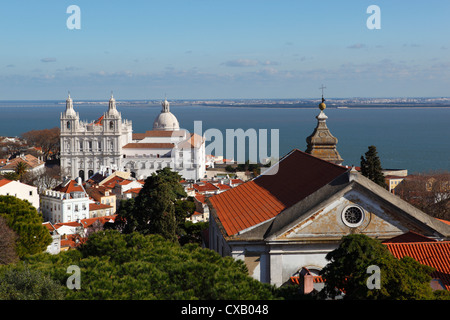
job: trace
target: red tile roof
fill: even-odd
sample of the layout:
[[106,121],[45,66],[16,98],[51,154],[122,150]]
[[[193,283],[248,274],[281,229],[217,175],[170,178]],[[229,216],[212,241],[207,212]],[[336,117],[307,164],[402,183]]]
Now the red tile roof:
[[198,201],[204,204],[205,202],[205,196],[203,194],[197,193],[196,193],[194,198]]
[[431,275],[434,278],[440,279],[446,290],[450,290],[450,241],[438,241],[434,242],[422,242],[400,243],[385,243],[390,252],[396,257],[400,259],[407,255],[422,264],[430,266],[437,270]]
[[419,242],[435,242],[436,240],[429,238],[419,234],[412,231],[403,234],[399,236],[383,241],[383,243],[400,243]]
[[90,203],[89,206],[89,211],[92,211],[105,209],[109,209],[113,208],[112,206],[104,204],[98,203]]
[[229,186],[229,185],[218,183],[217,186],[220,190],[227,190],[232,188]]
[[25,162],[28,166],[29,169],[32,169],[45,164],[44,163],[44,162],[30,154],[28,154],[22,157],[17,157],[12,159],[7,162],[5,166],[2,167],[2,170],[15,170],[17,164],[21,162]]
[[74,180],[70,180],[66,185],[62,184],[54,188],[54,191],[58,191],[63,193],[80,192],[85,192],[84,188]]
[[252,180],[210,198],[211,203],[218,217],[228,236],[233,235],[243,230],[265,221],[274,217],[282,211],[298,202],[333,180],[350,169],[336,165],[295,149],[279,161],[277,174],[263,174]]
[[143,188],[134,188],[130,189],[124,192],[125,193],[134,193],[139,194],[142,189]]
[[1,179],[0,182],[0,187],[1,187],[13,181],[11,180],[5,179]]
[[200,184],[193,184],[193,188],[198,192],[215,191],[217,191],[219,188],[211,183],[207,182]]

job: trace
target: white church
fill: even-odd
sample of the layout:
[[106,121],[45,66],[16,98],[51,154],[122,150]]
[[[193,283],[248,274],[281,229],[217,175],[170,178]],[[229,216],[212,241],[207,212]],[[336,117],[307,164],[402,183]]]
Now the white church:
[[119,171],[130,172],[132,177],[139,179],[144,179],[160,169],[168,167],[177,172],[186,180],[198,180],[204,178],[206,173],[205,158],[205,138],[192,133],[180,128],[179,123],[174,114],[170,112],[170,106],[167,100],[162,103],[162,110],[153,122],[153,129],[143,133],[133,133],[131,121],[122,119],[121,113],[117,110],[115,98],[111,96],[108,109],[99,119],[91,122],[80,121],[79,113],[74,111],[73,102],[69,94],[66,103],[66,110],[60,115],[61,131],[61,165],[62,175],[72,179],[81,178],[84,182],[97,172]]

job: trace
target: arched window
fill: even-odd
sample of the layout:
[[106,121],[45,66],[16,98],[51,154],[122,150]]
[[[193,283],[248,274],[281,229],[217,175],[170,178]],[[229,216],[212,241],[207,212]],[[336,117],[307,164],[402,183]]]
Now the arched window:
[[82,180],[83,182],[85,178],[85,175],[84,170],[80,170],[79,172],[79,176]]
[[89,170],[88,173],[88,178],[92,177],[94,174],[93,170]]
[[114,128],[114,122],[112,121],[111,120],[109,126],[112,131]]
[[66,125],[68,130],[69,128],[70,130],[71,126],[70,121],[67,121]]

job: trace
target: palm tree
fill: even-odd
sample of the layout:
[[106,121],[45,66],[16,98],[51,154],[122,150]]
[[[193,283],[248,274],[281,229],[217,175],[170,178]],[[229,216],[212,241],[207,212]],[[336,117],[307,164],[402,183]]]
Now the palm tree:
[[26,172],[28,168],[29,167],[27,163],[23,161],[19,161],[21,162],[18,162],[15,168],[15,173],[18,175],[19,181],[22,177]]

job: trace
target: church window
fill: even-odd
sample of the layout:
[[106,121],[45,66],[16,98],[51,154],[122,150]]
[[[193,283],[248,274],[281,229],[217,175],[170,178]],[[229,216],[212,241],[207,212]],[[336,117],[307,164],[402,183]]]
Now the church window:
[[70,121],[67,121],[67,125],[66,123],[67,129],[70,129],[71,125],[70,126]]
[[356,206],[352,205],[345,208],[342,213],[342,217],[343,221],[347,226],[355,228],[361,225],[364,219],[364,210],[358,206]]
[[89,151],[92,151],[92,141],[89,141],[88,144]]
[[112,131],[114,129],[114,125],[113,121],[110,121],[110,125],[109,126]]

